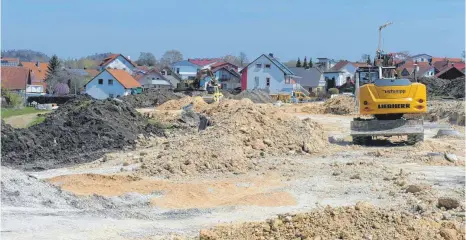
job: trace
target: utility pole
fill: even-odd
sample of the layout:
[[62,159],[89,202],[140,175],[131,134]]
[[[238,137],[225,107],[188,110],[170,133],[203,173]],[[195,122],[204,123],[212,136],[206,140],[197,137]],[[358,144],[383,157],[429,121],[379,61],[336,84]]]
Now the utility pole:
[[379,33],[378,46],[377,53],[380,54],[381,52],[382,36],[381,34],[382,30],[383,29],[392,24],[393,24],[393,22],[389,22],[383,25],[379,26]]

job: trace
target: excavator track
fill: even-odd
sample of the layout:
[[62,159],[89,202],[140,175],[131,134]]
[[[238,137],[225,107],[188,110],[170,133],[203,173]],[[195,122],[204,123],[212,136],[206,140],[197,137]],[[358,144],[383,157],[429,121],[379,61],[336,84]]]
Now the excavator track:
[[387,120],[369,119],[365,119],[355,118],[351,123],[351,135],[353,139],[353,143],[359,145],[366,145],[373,137],[382,136],[388,137],[395,136],[408,136],[408,144],[412,145],[416,143],[424,140],[424,134],[423,119],[405,119]]

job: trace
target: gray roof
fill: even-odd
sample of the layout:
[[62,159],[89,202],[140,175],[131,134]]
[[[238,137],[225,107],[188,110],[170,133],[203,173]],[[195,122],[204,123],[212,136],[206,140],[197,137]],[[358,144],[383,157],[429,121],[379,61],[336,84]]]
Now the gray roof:
[[318,87],[319,83],[320,80],[323,73],[317,68],[314,67],[309,69],[299,68],[295,67],[291,67],[290,70],[295,73],[295,75],[301,77],[299,80],[299,84],[303,86],[310,87]]
[[253,61],[252,61],[239,72],[241,72],[245,69],[250,65],[253,63],[262,56],[264,56],[268,59],[274,64],[282,71],[286,74],[289,75],[295,75],[289,68],[280,62],[275,58],[267,54],[263,54],[261,55]]

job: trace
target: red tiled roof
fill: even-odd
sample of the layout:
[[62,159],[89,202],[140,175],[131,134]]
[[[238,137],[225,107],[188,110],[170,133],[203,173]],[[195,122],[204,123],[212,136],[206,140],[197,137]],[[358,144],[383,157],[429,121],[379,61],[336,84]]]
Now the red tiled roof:
[[37,62],[21,62],[21,65],[31,70],[32,70],[33,76],[33,80],[34,78],[35,82],[43,82],[45,79],[47,75],[48,65],[48,63],[43,62],[39,62],[39,66],[37,66]]
[[332,68],[329,69],[329,71],[340,71],[343,67],[349,63],[351,62],[348,61],[339,61],[339,62],[335,64]]
[[369,67],[370,65],[365,62],[352,62],[353,66],[358,67],[356,68],[361,67]]
[[225,62],[223,61],[225,60],[216,58],[208,59],[210,58],[207,58],[203,59],[188,59],[188,61],[196,65],[201,66],[209,65],[209,64],[217,62]]
[[460,62],[463,60],[460,58],[454,58],[438,57],[432,57],[432,59],[431,63],[433,64],[437,62],[442,61],[449,60],[451,62]]
[[27,83],[30,72],[29,68],[12,66],[13,67],[7,66],[5,66],[1,68],[1,86],[9,90],[14,90],[25,89],[26,83]]
[[90,75],[88,76],[94,77],[98,75],[99,73],[99,71],[94,69],[85,69],[85,71]]
[[115,79],[119,82],[126,88],[132,88],[141,87],[141,86],[138,81],[135,80],[129,73],[124,70],[116,69],[107,69],[108,72],[115,77]]
[[455,67],[461,71],[461,70],[465,68],[465,63],[463,62],[455,62],[457,63],[452,63],[454,67]]
[[99,65],[100,66],[104,66],[108,64],[117,58],[121,55],[124,58],[134,66],[136,66],[136,64],[126,57],[121,54],[111,54],[111,55],[103,60]]

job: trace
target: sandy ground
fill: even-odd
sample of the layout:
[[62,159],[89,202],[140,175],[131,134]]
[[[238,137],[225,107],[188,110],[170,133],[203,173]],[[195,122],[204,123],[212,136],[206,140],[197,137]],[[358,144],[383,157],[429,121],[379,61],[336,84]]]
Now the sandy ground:
[[[10,124],[12,127],[17,128],[24,128],[26,127],[36,119],[39,113],[30,113],[32,114],[27,114],[15,116],[12,116],[5,119],[4,120],[6,124]],[[45,113],[41,113],[39,114],[43,114]]]
[[[379,146],[364,147],[351,145],[349,134],[350,116],[295,114],[301,118],[309,117],[323,125],[327,135],[339,138],[340,142],[333,144],[321,154],[295,157],[265,158],[259,161],[277,163],[278,167],[244,174],[215,174],[200,177],[164,179],[134,177],[131,172],[139,165],[126,165],[121,161],[109,161],[104,164],[93,163],[67,168],[28,173],[38,178],[45,180],[68,191],[83,197],[95,194],[105,196],[117,196],[129,193],[137,193],[150,196],[150,205],[127,209],[113,209],[105,211],[118,213],[109,216],[106,212],[69,209],[31,208],[2,206],[2,239],[170,239],[176,236],[192,238],[199,234],[199,230],[223,223],[265,220],[278,214],[303,212],[326,206],[342,206],[353,205],[362,200],[385,208],[410,209],[415,204],[442,196],[448,196],[464,199],[464,139],[433,139],[438,129],[451,128],[448,124],[425,123],[425,142],[414,146],[381,142]],[[425,184],[430,189],[427,195],[414,195],[405,191],[408,184]],[[459,160],[454,163],[444,160],[444,152],[455,153]],[[124,211],[141,214],[125,218]],[[457,130],[464,134],[464,127]]]

